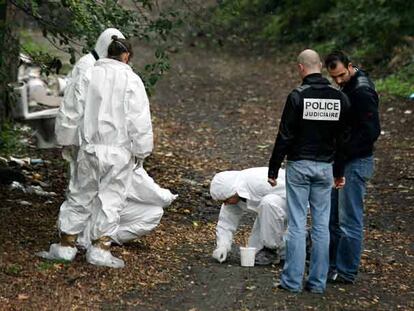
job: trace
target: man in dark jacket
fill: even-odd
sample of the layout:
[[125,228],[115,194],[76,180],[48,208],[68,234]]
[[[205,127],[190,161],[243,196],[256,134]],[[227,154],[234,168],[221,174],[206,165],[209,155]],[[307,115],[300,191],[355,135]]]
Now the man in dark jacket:
[[354,283],[358,270],[362,250],[363,236],[363,212],[364,208],[363,201],[366,190],[366,182],[372,177],[374,164],[373,157],[374,144],[380,133],[380,126],[378,110],[379,99],[373,83],[365,72],[353,66],[349,59],[343,52],[335,51],[328,55],[325,60],[326,67],[330,75],[341,88],[344,93],[348,95],[351,104],[349,124],[351,128],[350,135],[344,146],[344,153],[346,186],[340,190],[333,190],[332,195],[330,226],[330,267],[329,280],[334,282],[349,283]]
[[[343,175],[343,164],[339,150],[344,132],[344,116],[349,107],[348,99],[343,93],[331,86],[328,80],[322,77],[321,72],[322,63],[318,54],[312,50],[305,50],[298,55],[298,68],[303,84],[291,92],[288,97],[284,108],[274,149],[269,164],[268,181],[271,185],[275,185],[279,169],[283,160],[287,155],[286,178],[286,188],[288,216],[288,228],[285,264],[281,275],[279,287],[292,292],[301,292],[305,266],[305,250],[307,210],[309,205],[312,218],[312,244],[310,270],[305,289],[315,293],[324,293],[329,265],[329,229],[330,201],[331,189],[335,182],[335,187],[342,187],[345,182]],[[331,164],[336,159],[334,170]]]

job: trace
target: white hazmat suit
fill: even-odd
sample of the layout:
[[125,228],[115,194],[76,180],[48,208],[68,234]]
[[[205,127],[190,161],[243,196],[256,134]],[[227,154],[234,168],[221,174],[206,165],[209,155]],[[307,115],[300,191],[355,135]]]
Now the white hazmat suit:
[[216,174],[211,182],[210,191],[212,198],[216,200],[224,201],[236,194],[246,201],[241,200],[236,204],[222,204],[216,229],[216,248],[213,253],[213,257],[220,262],[225,261],[228,253],[231,249],[234,235],[238,227],[243,211],[252,211],[258,214],[248,241],[248,247],[255,247],[257,252],[265,247],[271,249],[283,249],[284,245],[283,238],[286,231],[286,196],[284,170],[280,171],[277,181],[277,186],[273,187],[267,182],[268,167],[260,167],[247,169],[240,171],[227,171]]
[[67,128],[72,128],[78,125],[72,123],[73,119],[72,116],[78,113],[76,110],[78,106],[76,103],[77,98],[75,92],[75,85],[78,80],[89,68],[93,67],[96,61],[96,56],[100,59],[107,57],[107,51],[109,46],[112,41],[112,36],[116,35],[119,38],[124,38],[123,34],[118,30],[114,28],[108,28],[100,34],[94,47],[95,57],[93,52],[88,53],[80,58],[66,78],[66,86],[64,92],[64,97],[56,118],[55,129],[56,138],[59,145],[66,146],[74,145],[79,147],[78,137],[67,136]]
[[[76,89],[76,85],[87,70],[93,67],[97,59],[107,57],[107,51],[114,35],[120,38],[124,38],[123,34],[118,30],[114,28],[108,28],[99,35],[94,50],[80,58],[66,78],[64,93],[64,97],[57,114],[55,122],[55,130],[56,140],[59,145],[64,146],[62,154],[64,159],[68,161],[70,166],[70,179],[67,192],[69,196],[73,192],[78,191],[80,185],[76,185],[78,167],[77,166],[78,149],[81,142],[78,131],[78,115],[80,114],[79,107],[79,89]],[[62,246],[59,244],[51,244],[49,252],[42,252],[38,253],[39,256],[50,259],[56,259],[73,260],[77,252],[77,248]],[[61,209],[66,210],[77,210],[78,204],[71,206],[72,201],[67,200],[62,204]]]
[[[133,176],[134,157],[143,160],[153,149],[153,138],[149,103],[142,80],[134,73],[129,65],[116,60],[105,58],[97,61],[94,67],[87,70],[85,74],[80,76],[74,85],[74,94],[73,109],[66,117],[67,122],[61,124],[62,137],[66,137],[68,145],[79,142],[77,160],[66,201],[61,207],[58,221],[58,225],[61,232],[72,236],[80,234],[89,226],[90,239],[95,242],[105,238],[105,246],[111,239],[116,240],[120,228],[121,212],[127,204],[127,197],[134,197],[127,192],[140,190],[130,188]],[[112,256],[108,250],[91,246],[86,254],[87,261],[94,264],[115,267],[123,267],[123,261]],[[76,247],[65,247],[58,244],[53,244],[46,258],[59,257],[66,249],[69,253],[65,259],[72,260],[76,254]]]
[[[105,237],[115,239],[120,223],[120,213],[125,206],[127,195],[131,185],[134,162],[134,158],[143,159],[149,155],[153,147],[153,138],[149,104],[144,85],[139,77],[134,73],[129,65],[113,59],[101,59],[80,78],[75,88],[75,92],[79,94],[77,114],[73,116],[73,122],[78,124],[77,129],[67,128],[68,135],[78,136],[81,143],[77,159],[78,164],[72,191],[68,195],[68,206],[62,205],[59,216],[59,226],[61,231],[71,235],[78,234],[85,229],[91,216],[90,239],[95,241]],[[118,267],[123,267],[123,262],[97,247],[91,246],[88,250],[86,257],[89,263]]]

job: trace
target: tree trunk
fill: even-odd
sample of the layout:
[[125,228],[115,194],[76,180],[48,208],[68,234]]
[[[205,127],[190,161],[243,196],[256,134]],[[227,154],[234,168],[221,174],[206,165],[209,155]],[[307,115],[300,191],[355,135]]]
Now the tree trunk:
[[1,126],[7,117],[9,117],[9,103],[10,98],[7,85],[9,83],[17,80],[17,70],[19,62],[19,44],[17,32],[13,27],[13,21],[15,21],[16,9],[9,1],[4,0],[0,0],[0,75],[0,129],[1,131]]

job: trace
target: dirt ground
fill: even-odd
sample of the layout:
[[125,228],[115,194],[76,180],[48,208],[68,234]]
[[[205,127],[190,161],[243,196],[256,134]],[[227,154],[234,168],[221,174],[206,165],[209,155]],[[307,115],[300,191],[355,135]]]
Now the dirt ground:
[[[267,165],[287,92],[301,82],[295,72],[294,57],[263,57],[241,53],[237,55],[199,47],[187,47],[172,58],[173,68],[161,82],[151,103],[155,141],[155,150],[144,166],[159,184],[179,194],[179,199],[167,209],[159,227],[149,235],[122,247],[114,247],[114,254],[125,259],[126,267],[119,270],[96,267],[85,263],[84,252],[79,254],[73,263],[43,261],[35,256],[35,252],[47,249],[50,243],[58,240],[56,225],[57,214],[64,195],[67,179],[66,168],[59,155],[59,150],[44,151],[28,148],[26,155],[51,161],[26,168],[26,176],[38,174],[49,186],[44,190],[57,192],[55,197],[44,197],[25,194],[17,190],[0,188],[0,310],[291,310],[414,310],[414,260],[413,237],[414,167],[412,163],[414,154],[414,116],[405,111],[413,109],[414,102],[381,96],[381,117],[383,133],[378,141],[375,155],[376,173],[369,186],[366,201],[365,246],[358,280],[355,285],[329,285],[325,295],[303,294],[291,294],[275,289],[281,266],[245,268],[239,267],[239,259],[233,253],[225,264],[218,264],[211,258],[219,206],[211,200],[208,191],[209,182],[215,173],[224,170]],[[245,217],[235,242],[241,244],[251,227],[252,215]]]

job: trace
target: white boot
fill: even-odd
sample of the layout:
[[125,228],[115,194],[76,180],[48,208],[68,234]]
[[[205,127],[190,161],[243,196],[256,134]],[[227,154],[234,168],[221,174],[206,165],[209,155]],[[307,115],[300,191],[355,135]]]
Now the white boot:
[[105,250],[101,248],[92,245],[88,249],[86,253],[86,258],[87,262],[93,264],[93,265],[104,266],[115,268],[123,268],[125,265],[123,260],[118,258],[114,257],[109,250]]
[[51,244],[49,251],[44,251],[36,253],[36,255],[45,259],[54,260],[58,260],[73,261],[77,253],[77,248],[75,247],[63,246],[62,247],[60,243],[54,243],[56,244]]

